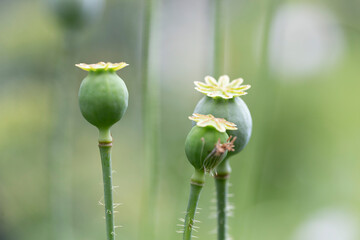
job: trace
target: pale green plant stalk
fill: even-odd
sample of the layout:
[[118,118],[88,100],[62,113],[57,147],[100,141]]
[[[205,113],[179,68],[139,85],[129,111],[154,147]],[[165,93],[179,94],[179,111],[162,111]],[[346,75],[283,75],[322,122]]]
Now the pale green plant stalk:
[[183,240],[191,240],[192,236],[192,232],[195,227],[196,220],[195,219],[195,215],[197,211],[197,207],[200,196],[203,186],[205,182],[205,175],[203,171],[199,171],[197,169],[191,178],[191,186],[189,200],[185,218],[184,221],[184,227]]
[[229,159],[227,158],[216,168],[216,172],[214,176],[215,180],[216,191],[217,207],[217,234],[218,240],[228,240],[228,234],[227,230],[228,226],[227,224],[228,218],[227,220],[228,199],[229,179],[231,171],[231,168],[229,163]]
[[51,238],[56,239],[72,239],[72,226],[71,222],[72,217],[71,192],[71,166],[70,168],[72,153],[72,134],[73,122],[72,118],[74,110],[73,103],[75,94],[71,94],[75,83],[69,73],[70,70],[63,71],[60,67],[72,62],[74,58],[75,41],[74,32],[65,29],[64,34],[64,42],[62,47],[57,70],[57,77],[54,82],[54,88],[52,108],[53,109],[54,125],[51,133],[49,166],[50,182],[51,210]]
[[150,77],[150,71],[149,67],[150,63],[150,53],[151,35],[153,12],[154,5],[156,4],[155,0],[143,0],[144,7],[141,52],[141,70],[142,94],[143,98],[142,105],[143,124],[144,144],[144,153],[146,164],[145,171],[145,191],[142,204],[145,217],[141,220],[144,231],[141,231],[140,239],[155,239],[156,227],[157,204],[156,201],[158,189],[158,177],[159,167],[158,163],[160,159],[159,146],[159,121],[160,112],[159,101],[159,90],[158,81],[155,79]]
[[111,152],[112,142],[99,142],[99,147],[101,159],[103,177],[104,195],[105,216],[106,222],[106,234],[108,240],[115,240],[115,234],[114,211],[113,190],[112,177],[112,173]]
[[[268,122],[267,125],[275,122],[274,115],[269,112],[270,106],[274,106],[278,100],[280,95],[278,92],[278,88],[275,81],[273,81],[273,76],[270,70],[269,57],[269,47],[271,28],[276,10],[283,1],[281,0],[266,0],[264,6],[262,34],[261,35],[260,52],[259,57],[260,61],[258,71],[257,82],[254,84],[262,84],[259,88],[258,94],[262,96],[266,99],[269,99],[263,105],[258,116],[260,119],[266,117]],[[247,195],[249,196],[247,200],[249,202],[256,198],[259,191],[259,179],[261,179],[260,175],[266,165],[264,161],[265,157],[265,152],[264,150],[266,138],[260,137],[257,141],[256,149],[260,149],[256,153],[251,169],[253,170],[250,174],[249,185],[253,187],[249,188],[250,191]],[[260,133],[271,136],[272,132],[262,124],[259,124],[257,128]],[[272,96],[276,97],[269,97]]]

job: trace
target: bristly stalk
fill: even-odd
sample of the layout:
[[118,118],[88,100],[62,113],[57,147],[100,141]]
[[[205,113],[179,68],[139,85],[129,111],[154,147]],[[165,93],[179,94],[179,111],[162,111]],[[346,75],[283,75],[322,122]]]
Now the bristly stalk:
[[217,230],[218,240],[227,240],[228,238],[227,227],[227,213],[228,197],[229,179],[231,171],[231,169],[228,158],[226,159],[217,167],[215,175],[214,175],[216,187],[217,205]]
[[115,240],[115,231],[113,203],[113,192],[112,177],[111,154],[112,141],[100,142],[99,140],[99,147],[101,159],[102,167],[103,178],[104,194],[105,215],[106,223],[106,232],[108,240]]
[[192,231],[194,228],[195,220],[195,216],[200,195],[201,192],[205,181],[205,175],[203,171],[195,170],[195,172],[192,177],[191,180],[191,187],[190,194],[187,211],[186,213],[185,220],[184,229],[183,240],[191,240],[192,236]]

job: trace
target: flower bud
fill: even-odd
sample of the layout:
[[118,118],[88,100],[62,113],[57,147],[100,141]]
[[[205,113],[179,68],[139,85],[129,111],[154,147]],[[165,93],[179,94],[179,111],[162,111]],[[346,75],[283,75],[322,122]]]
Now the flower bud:
[[203,114],[211,114],[218,118],[224,118],[237,125],[237,130],[227,130],[228,135],[236,136],[235,145],[235,151],[229,153],[228,157],[240,152],[247,144],[250,138],[252,130],[252,120],[250,112],[246,104],[239,96],[247,94],[245,90],[249,89],[251,85],[241,85],[243,81],[242,79],[237,79],[230,82],[227,75],[220,77],[219,81],[217,81],[213,78],[209,76],[205,77],[205,83],[199,82],[195,82],[195,89],[207,95],[200,100],[195,108],[194,113]]
[[189,119],[197,121],[197,125],[192,128],[186,139],[185,146],[185,151],[189,162],[193,165],[195,169],[210,172],[224,159],[229,151],[233,151],[233,142],[227,142],[231,139],[226,132],[226,129],[230,128],[232,129],[236,129],[235,125],[222,119],[217,119],[210,115],[205,115],[195,114]]
[[86,64],[77,64],[78,67],[89,72],[88,76],[81,83],[79,91],[79,103],[81,112],[85,119],[100,130],[104,129],[108,129],[114,124],[122,118],[128,106],[128,91],[124,82],[116,73],[116,71],[126,66],[126,63],[114,63],[116,64],[100,62],[100,63],[88,65]]

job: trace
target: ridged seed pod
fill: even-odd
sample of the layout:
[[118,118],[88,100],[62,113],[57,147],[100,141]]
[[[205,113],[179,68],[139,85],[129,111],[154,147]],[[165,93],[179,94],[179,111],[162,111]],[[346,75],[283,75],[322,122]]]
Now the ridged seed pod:
[[252,128],[252,120],[250,112],[246,104],[239,96],[247,94],[245,90],[249,89],[251,85],[241,85],[243,81],[242,79],[237,79],[230,82],[228,76],[225,75],[220,77],[218,82],[213,78],[209,76],[205,77],[205,83],[201,82],[195,82],[195,89],[207,95],[202,98],[195,107],[194,113],[203,114],[211,114],[218,118],[224,118],[227,120],[236,124],[237,128],[236,130],[227,130],[228,135],[236,136],[235,145],[235,151],[229,153],[228,156],[229,157],[241,151],[247,144],[251,136]]
[[100,62],[101,63],[88,65],[86,64],[78,64],[77,66],[89,72],[88,76],[81,83],[79,91],[79,103],[81,112],[85,119],[100,130],[107,130],[114,124],[121,119],[128,107],[128,91],[124,82],[116,73],[116,71],[126,66],[126,63],[114,63],[116,64]]
[[211,172],[226,156],[229,150],[233,151],[232,147],[233,142],[228,142],[229,136],[226,132],[227,129],[231,129],[235,130],[236,128],[235,124],[228,122],[224,119],[218,119],[211,115],[194,114],[190,119],[197,122],[197,125],[192,128],[186,139],[185,145],[185,149],[186,155],[189,161],[194,167],[197,170],[202,170],[206,172]]

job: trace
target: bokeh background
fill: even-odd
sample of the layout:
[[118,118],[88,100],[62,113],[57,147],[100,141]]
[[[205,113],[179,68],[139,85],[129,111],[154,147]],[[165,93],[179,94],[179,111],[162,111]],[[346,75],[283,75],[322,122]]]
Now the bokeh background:
[[[97,145],[97,131],[82,118],[77,103],[78,86],[87,73],[73,67],[78,62],[94,63],[100,61],[125,61],[131,65],[118,73],[127,84],[130,95],[129,109],[123,119],[113,127],[113,160],[115,191],[115,201],[124,204],[117,208],[116,222],[123,227],[116,230],[120,239],[147,239],[147,232],[154,232],[159,240],[182,239],[181,234],[176,233],[187,204],[190,177],[193,171],[184,154],[184,140],[192,125],[187,118],[202,95],[194,90],[193,81],[202,81],[203,77],[212,73],[213,40],[212,33],[212,0],[157,0],[152,10],[149,68],[150,79],[158,84],[161,156],[157,159],[159,168],[157,175],[159,182],[155,205],[148,205],[144,198],[148,167],[144,158],[142,111],[142,50],[144,0],[76,0],[78,8],[58,7],[56,0],[1,0],[0,7],[0,240],[40,240],[54,239],[81,240],[104,239],[105,235],[102,201],[101,167]],[[360,153],[359,148],[360,138],[360,1],[352,0],[276,0],[225,0],[224,10],[226,53],[225,72],[232,79],[241,77],[252,87],[243,98],[250,108],[254,123],[252,138],[247,147],[231,160],[233,169],[230,201],[234,207],[229,230],[234,240],[360,240]],[[214,183],[208,176],[200,202],[200,231],[194,235],[202,239],[215,239]],[[145,213],[150,208],[155,209],[154,226],[144,224]],[[60,16],[67,16],[68,22],[60,21]]]

